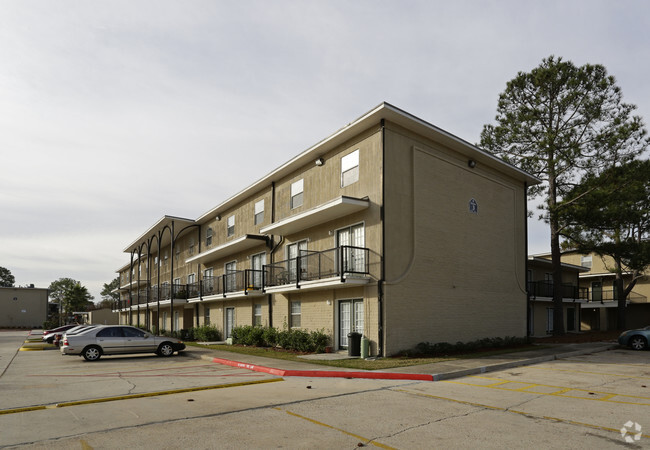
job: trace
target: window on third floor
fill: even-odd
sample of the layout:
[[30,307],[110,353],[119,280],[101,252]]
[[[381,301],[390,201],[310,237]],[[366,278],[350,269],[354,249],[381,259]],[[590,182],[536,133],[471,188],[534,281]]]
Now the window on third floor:
[[264,218],[264,201],[263,199],[255,203],[254,208],[254,224],[257,225],[263,222]]
[[291,209],[293,209],[303,205],[303,189],[304,185],[303,183],[304,179],[301,179],[291,184],[291,198],[290,205]]
[[354,183],[358,181],[359,177],[359,149],[358,149],[346,155],[341,158],[341,187],[345,187]]
[[234,236],[235,232],[235,216],[233,215],[227,218],[227,236],[229,237]]
[[212,243],[212,238],[213,232],[211,227],[208,227],[206,231],[206,246],[210,246]]

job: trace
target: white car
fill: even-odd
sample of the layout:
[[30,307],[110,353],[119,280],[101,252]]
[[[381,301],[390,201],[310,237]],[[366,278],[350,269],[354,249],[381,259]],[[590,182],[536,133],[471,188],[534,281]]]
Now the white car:
[[124,325],[106,325],[92,328],[79,334],[65,335],[60,350],[63,355],[81,355],[88,361],[96,361],[103,355],[108,355],[142,353],[155,353],[161,356],[170,356],[175,352],[185,349],[185,344],[178,339],[162,336],[155,336],[135,327]]

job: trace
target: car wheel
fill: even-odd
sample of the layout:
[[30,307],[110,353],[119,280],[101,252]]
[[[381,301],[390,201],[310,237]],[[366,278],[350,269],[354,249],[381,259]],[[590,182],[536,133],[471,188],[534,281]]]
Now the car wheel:
[[163,356],[167,357],[172,356],[173,352],[174,352],[173,348],[171,344],[167,342],[161,344],[160,345],[157,352],[159,356]]
[[632,349],[637,350],[642,350],[646,348],[647,347],[647,343],[646,339],[642,336],[632,336],[634,337],[630,338],[629,344]]
[[50,337],[52,338],[49,338],[45,341],[49,344],[53,344],[54,338],[55,337]]
[[101,358],[101,350],[99,347],[95,346],[88,346],[90,347],[87,347],[83,350],[82,354],[85,360],[90,361],[95,361]]

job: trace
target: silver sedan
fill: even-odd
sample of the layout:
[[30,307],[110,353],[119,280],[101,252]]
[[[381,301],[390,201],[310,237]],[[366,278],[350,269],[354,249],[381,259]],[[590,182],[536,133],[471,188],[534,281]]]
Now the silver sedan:
[[79,334],[69,335],[64,336],[60,350],[63,355],[81,355],[88,361],[96,361],[103,355],[142,353],[155,353],[161,356],[170,356],[175,352],[185,349],[185,343],[175,338],[153,335],[135,327],[124,325],[107,325],[93,328]]

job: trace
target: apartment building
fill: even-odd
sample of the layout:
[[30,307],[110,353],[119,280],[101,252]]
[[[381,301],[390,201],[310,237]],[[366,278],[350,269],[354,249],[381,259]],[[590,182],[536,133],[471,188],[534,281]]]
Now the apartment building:
[[[552,334],[554,328],[553,277],[553,271],[552,262],[549,254],[541,256],[529,256],[528,265],[529,320],[529,336],[541,337]],[[568,332],[576,332],[582,330],[584,317],[589,312],[583,312],[582,305],[587,302],[588,290],[580,285],[580,275],[589,270],[583,266],[562,262],[562,290],[564,329]]]
[[130,261],[119,269],[121,301],[115,306],[122,322],[168,330],[179,330],[207,323],[217,324],[227,338],[235,325],[255,325],[326,330],[336,350],[347,348],[349,332],[357,331],[370,339],[370,355],[391,355],[422,342],[467,341],[487,337],[526,335],[526,188],[539,180],[453,135],[387,103],[383,103],[195,219],[165,216],[123,249]]
[[[562,261],[570,264],[583,266],[584,270],[579,277],[579,284],[585,301],[582,305],[582,330],[615,330],[617,326],[617,314],[618,300],[615,283],[616,283],[615,275],[612,271],[614,264],[612,257],[601,257],[595,254],[582,254],[574,252],[567,252],[562,255]],[[626,305],[626,328],[638,328],[650,325],[650,274],[646,272],[640,277],[627,298]],[[627,271],[622,279],[626,286],[631,282],[632,274]]]

